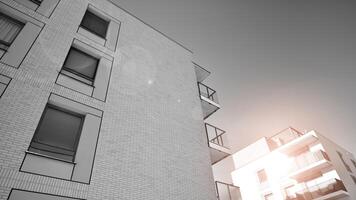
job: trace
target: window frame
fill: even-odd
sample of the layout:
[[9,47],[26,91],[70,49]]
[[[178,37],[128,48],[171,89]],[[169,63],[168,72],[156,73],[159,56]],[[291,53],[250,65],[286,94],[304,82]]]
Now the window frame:
[[[89,9],[87,9],[84,14],[82,18],[81,22],[79,26],[80,27],[99,37],[105,40],[106,40],[109,27],[110,23],[110,20],[105,19],[100,16],[94,12]],[[89,13],[94,16],[105,22],[106,28],[105,33],[106,34],[102,35],[100,33],[96,33],[98,32],[92,30],[86,26],[83,25],[84,20],[86,15],[88,14],[86,13]]]
[[[3,44],[1,45],[0,45],[0,49],[7,51],[7,50],[15,40],[21,32],[25,25],[26,24],[16,19],[1,12],[0,11],[0,16],[10,20],[12,23],[20,25],[21,27],[19,31],[16,35],[11,42],[7,42],[0,39],[0,44]],[[6,46],[8,48],[3,48],[2,45]]]
[[[71,115],[78,117],[81,119],[80,123],[80,127],[77,131],[76,137],[74,142],[75,146],[73,152],[72,160],[68,160],[60,158],[50,155],[43,154],[41,153],[35,152],[34,153],[43,155],[47,157],[51,157],[58,160],[63,160],[69,162],[74,163],[75,158],[78,147],[79,142],[83,128],[83,124],[85,119],[85,115],[82,115],[67,109],[51,104],[47,103],[43,111],[39,122],[37,126],[34,134],[32,138],[29,146],[28,149],[29,152],[33,152],[30,148],[35,148],[31,146],[33,142],[38,143],[40,142],[35,141],[36,137],[39,133],[39,129],[41,125],[43,122],[45,114],[46,113],[48,108],[50,108]],[[61,147],[58,147],[51,145],[40,143],[41,144],[52,147],[65,150],[68,151],[73,151]],[[44,149],[40,149],[38,150],[45,151],[46,151],[58,154],[62,154],[62,153],[50,151]]]
[[[257,176],[260,184],[262,184],[268,182],[268,177],[265,169],[262,169],[257,171]],[[265,179],[264,180],[260,180],[263,178],[260,177],[260,173],[264,173],[262,174]]]
[[[97,73],[98,68],[100,63],[100,59],[85,52],[81,50],[80,49],[73,46],[71,46],[67,54],[64,62],[62,68],[62,70],[64,70],[88,81],[89,82],[86,82],[77,78],[70,76],[72,78],[83,83],[88,85],[93,86]],[[66,64],[68,60],[70,53],[72,49],[76,49],[74,50],[77,51],[89,57],[96,59],[97,61],[95,69],[93,76],[93,78],[87,76],[81,73],[67,67],[66,68]],[[64,75],[66,75],[65,73]],[[67,76],[69,76],[68,74]]]

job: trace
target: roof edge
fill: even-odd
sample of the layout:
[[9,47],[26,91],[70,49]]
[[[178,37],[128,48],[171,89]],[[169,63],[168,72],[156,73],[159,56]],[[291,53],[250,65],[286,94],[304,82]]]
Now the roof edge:
[[177,44],[183,48],[191,53],[193,53],[193,51],[186,47],[184,45],[177,41],[172,38],[164,33],[160,31],[156,28],[144,21],[126,9],[120,6],[119,6],[117,2],[114,2],[114,0],[107,0],[110,2],[114,5],[116,6],[128,14],[140,21],[144,24],[148,26],[165,37],[170,40]]

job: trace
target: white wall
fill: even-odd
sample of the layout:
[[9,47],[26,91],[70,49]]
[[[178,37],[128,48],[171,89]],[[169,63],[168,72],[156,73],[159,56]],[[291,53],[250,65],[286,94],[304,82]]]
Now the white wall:
[[266,138],[262,138],[257,141],[251,144],[245,148],[233,154],[233,158],[235,167],[235,169],[237,169],[269,153],[270,151],[267,142]]
[[230,184],[234,183],[232,181],[231,173],[235,170],[232,156],[229,156],[224,159],[220,161],[212,166],[214,178],[215,181],[218,181]]
[[[325,150],[325,151],[328,155],[334,167],[344,184],[350,195],[350,197],[348,198],[343,198],[346,200],[352,200],[356,199],[356,185],[353,181],[350,176],[352,173],[356,178],[356,169],[353,165],[351,161],[351,159],[356,160],[353,154],[352,154],[343,148],[333,142],[319,133],[317,133],[317,135]],[[345,161],[350,167],[353,173],[348,172],[345,167],[338,154],[337,153],[338,150],[342,154]]]

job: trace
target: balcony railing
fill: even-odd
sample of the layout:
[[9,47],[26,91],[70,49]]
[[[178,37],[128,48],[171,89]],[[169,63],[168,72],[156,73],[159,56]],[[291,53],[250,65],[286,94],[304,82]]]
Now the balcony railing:
[[223,147],[228,148],[229,148],[229,146],[227,142],[227,136],[225,131],[207,123],[205,123],[205,127],[208,140],[208,141]]
[[198,82],[199,94],[204,97],[212,101],[217,104],[218,104],[218,99],[216,91],[202,83]]
[[197,78],[197,82],[201,82],[205,80],[210,74],[212,72],[210,72],[203,67],[199,65],[194,62],[193,63]]
[[294,162],[292,164],[290,169],[290,173],[297,172],[295,171],[301,170],[313,164],[323,160],[330,160],[328,156],[324,151],[320,150],[319,151],[313,152],[308,152],[301,154],[294,158]]
[[216,184],[217,200],[242,200],[239,187],[235,186],[231,184],[230,184],[225,183],[217,181],[215,182]]
[[322,197],[327,195],[341,190],[347,192],[347,191],[342,181],[341,181],[337,179],[332,179],[325,182],[318,184],[314,186],[308,187],[307,186],[303,189],[293,194],[286,194],[286,196],[285,200],[311,200]]
[[292,141],[293,140],[298,138],[302,136],[304,134],[291,127],[288,128],[280,132],[269,138],[268,139],[269,146],[273,149],[277,148]]

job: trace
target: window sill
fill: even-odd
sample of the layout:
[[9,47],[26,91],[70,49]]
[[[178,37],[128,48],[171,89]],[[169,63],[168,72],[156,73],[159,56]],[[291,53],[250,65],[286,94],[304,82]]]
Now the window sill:
[[42,2],[37,0],[30,0],[30,1],[39,6],[40,6]]
[[85,30],[98,37],[106,41],[107,39],[106,38],[107,34],[106,32],[105,36],[101,35],[97,33],[82,25],[80,25],[79,28],[81,28]]
[[74,165],[78,163],[75,162],[66,160],[57,158],[55,157],[50,156],[38,153],[37,153],[30,151],[25,151],[26,154],[30,154],[38,156],[47,158],[59,161],[64,162],[71,164],[75,164]]
[[39,3],[34,0],[14,0],[18,3],[19,3],[32,10],[34,10],[39,9],[37,8],[41,5]]
[[86,28],[82,26],[79,26],[77,32],[80,35],[101,46],[104,47],[105,47],[105,45],[107,41],[107,39],[102,37],[101,36],[96,34],[93,32],[92,32]]
[[94,88],[94,80],[92,81],[90,81],[75,74],[71,72],[64,69],[62,69],[60,73],[61,74],[77,81],[86,85]]
[[11,44],[6,44],[0,41],[0,50],[7,51],[9,48]]

